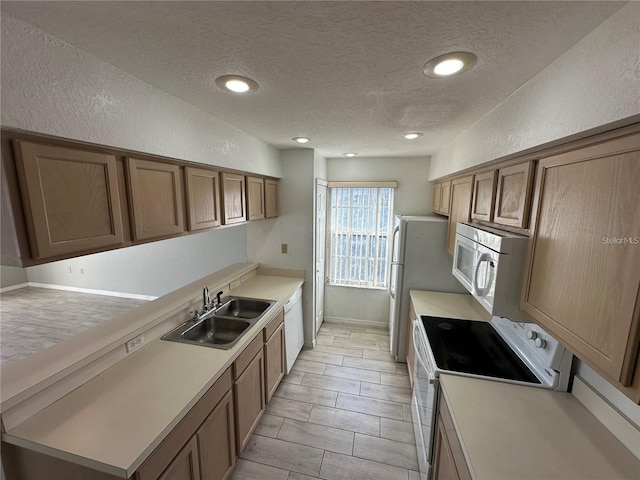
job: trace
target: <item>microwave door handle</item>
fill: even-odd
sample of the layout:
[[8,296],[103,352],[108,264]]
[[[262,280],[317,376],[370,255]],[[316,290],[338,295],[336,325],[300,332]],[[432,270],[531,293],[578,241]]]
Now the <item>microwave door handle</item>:
[[475,267],[473,283],[473,287],[476,292],[478,296],[485,296],[488,292],[488,288],[480,288],[478,284],[478,277],[480,266],[483,262],[490,262],[492,257],[487,253],[482,253],[479,257]]

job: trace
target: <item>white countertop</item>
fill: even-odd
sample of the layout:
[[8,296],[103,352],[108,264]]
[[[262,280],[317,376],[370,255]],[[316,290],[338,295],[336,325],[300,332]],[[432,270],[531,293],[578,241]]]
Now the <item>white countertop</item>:
[[491,315],[469,294],[446,293],[425,291],[410,290],[410,296],[417,315],[422,315],[436,317],[491,321]]
[[451,375],[442,375],[439,379],[473,478],[480,480],[542,480],[587,480],[640,479],[640,461],[619,441],[571,394],[536,388]]
[[232,349],[224,350],[161,340],[155,340],[117,363],[103,373],[6,433],[3,437],[8,442],[125,478],[131,476],[140,465],[254,338],[303,282],[301,278],[257,275],[230,293],[235,295],[274,300],[278,303],[267,316],[259,321]]

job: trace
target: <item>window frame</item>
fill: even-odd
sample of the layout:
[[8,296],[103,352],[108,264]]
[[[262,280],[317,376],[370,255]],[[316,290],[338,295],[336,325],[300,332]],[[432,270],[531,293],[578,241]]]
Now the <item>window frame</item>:
[[[394,198],[397,181],[388,181],[386,182],[328,182],[327,209],[327,268],[328,272],[327,279],[327,286],[379,290],[388,290],[390,280],[390,268],[393,237]],[[375,231],[355,231],[350,224],[353,218],[352,213],[354,209],[353,191],[350,195],[348,208],[349,212],[349,228],[339,231],[335,230],[334,219],[334,190],[340,188],[358,189],[356,188],[377,189],[375,210],[376,214]],[[351,235],[361,235],[368,239],[374,237],[376,243],[372,247],[367,239],[365,248],[369,250],[373,247],[376,254],[373,259],[374,271],[364,282],[350,278],[350,272],[347,270],[347,280],[338,280],[338,275],[334,270],[336,266],[336,253],[335,236],[342,233],[349,236],[347,247],[348,255],[339,257],[347,259],[347,269],[349,269],[352,249]],[[379,231],[382,198],[381,191],[384,187],[391,190],[389,199],[387,228],[385,232]],[[377,266],[379,261],[384,261],[384,276],[381,283],[376,280],[378,273]],[[380,254],[380,246],[378,238],[386,237],[386,246],[383,258]],[[369,272],[370,259],[366,251],[364,257],[365,271]],[[371,205],[362,205],[361,208],[371,209]]]

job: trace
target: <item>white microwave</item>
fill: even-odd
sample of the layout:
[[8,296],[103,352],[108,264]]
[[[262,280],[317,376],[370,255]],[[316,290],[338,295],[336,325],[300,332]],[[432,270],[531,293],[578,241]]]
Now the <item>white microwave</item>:
[[504,317],[516,322],[523,320],[519,304],[526,259],[528,237],[485,227],[480,228],[466,223],[457,223],[453,267],[452,273],[492,316]]

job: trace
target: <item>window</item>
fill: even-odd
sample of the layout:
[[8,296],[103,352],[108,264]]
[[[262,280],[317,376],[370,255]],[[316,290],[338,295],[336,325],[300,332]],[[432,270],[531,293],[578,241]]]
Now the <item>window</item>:
[[393,208],[393,188],[396,182],[377,182],[369,184],[347,184],[350,186],[340,186],[342,182],[330,182],[330,251],[329,284],[355,287],[378,288],[386,288],[388,284],[388,259],[390,247],[391,219]]

